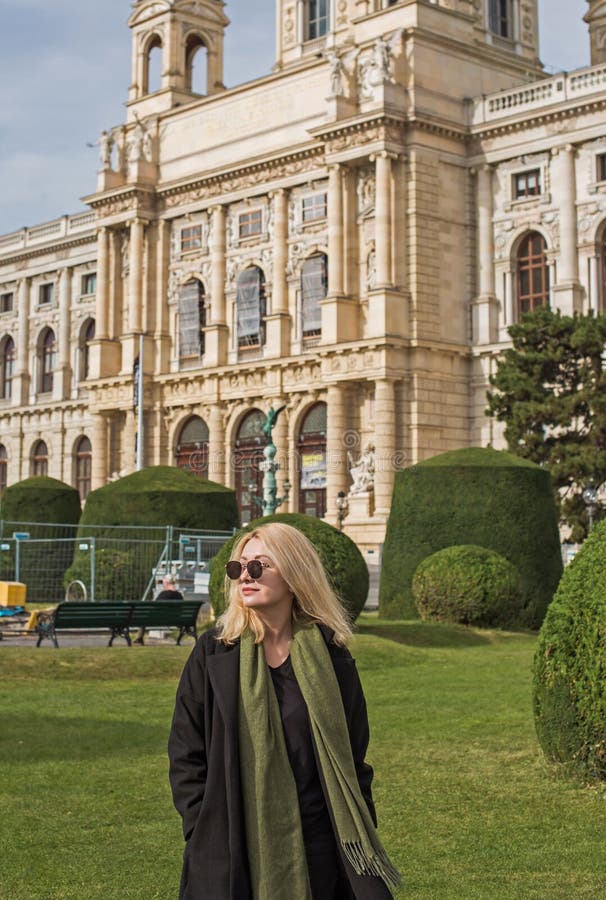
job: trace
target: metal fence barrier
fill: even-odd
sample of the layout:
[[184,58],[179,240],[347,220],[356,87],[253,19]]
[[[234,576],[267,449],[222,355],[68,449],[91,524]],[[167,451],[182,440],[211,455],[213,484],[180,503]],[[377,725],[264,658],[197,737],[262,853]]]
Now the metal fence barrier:
[[158,581],[168,573],[175,575],[178,589],[189,599],[207,593],[209,563],[234,531],[183,530],[168,526],[81,526],[0,520],[0,581],[21,581],[27,585],[27,599],[31,602],[55,603],[67,598],[91,601],[120,600],[128,601],[153,599]]

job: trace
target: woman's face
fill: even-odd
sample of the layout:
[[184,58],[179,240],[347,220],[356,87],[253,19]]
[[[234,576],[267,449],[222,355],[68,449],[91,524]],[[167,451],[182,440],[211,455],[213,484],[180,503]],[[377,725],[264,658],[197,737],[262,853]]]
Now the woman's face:
[[279,572],[274,562],[268,553],[261,537],[252,537],[243,548],[240,558],[242,565],[255,558],[264,564],[263,571],[258,580],[252,579],[247,570],[243,568],[238,583],[238,590],[243,606],[254,609],[259,613],[268,612],[291,611],[293,600],[293,593]]

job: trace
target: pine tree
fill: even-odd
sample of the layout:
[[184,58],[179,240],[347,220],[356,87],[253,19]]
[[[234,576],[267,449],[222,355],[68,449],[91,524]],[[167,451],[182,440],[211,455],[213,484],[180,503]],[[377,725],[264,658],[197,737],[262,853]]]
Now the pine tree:
[[[588,516],[582,493],[589,483],[598,489],[606,480],[606,373],[605,369],[606,315],[566,316],[541,306],[508,330],[513,344],[498,360],[496,373],[489,379],[493,389],[487,395],[489,405],[486,414],[505,424],[505,437],[511,452],[547,467],[552,477],[561,519],[570,526],[572,541],[581,541],[587,534]],[[596,519],[603,517],[603,510],[597,509]]]

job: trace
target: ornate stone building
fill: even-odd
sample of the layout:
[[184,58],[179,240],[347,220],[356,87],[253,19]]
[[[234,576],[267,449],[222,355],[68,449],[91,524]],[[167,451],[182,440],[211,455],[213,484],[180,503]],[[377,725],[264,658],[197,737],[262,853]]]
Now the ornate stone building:
[[351,489],[350,469],[374,446],[374,491],[354,490],[344,527],[360,543],[370,547],[382,541],[395,469],[451,448],[500,442],[484,412],[487,378],[519,312],[547,302],[566,310],[603,309],[606,289],[606,0],[588,2],[592,67],[547,79],[538,57],[537,0],[277,0],[276,63],[270,75],[228,90],[223,86],[223,35],[228,22],[222,0],[138,0],[131,13],[132,75],[125,123],[101,134],[99,178],[87,212],[0,237],[0,486],[42,471],[80,486],[81,494],[135,468],[137,417],[133,408],[134,370],[144,368],[142,464],[181,464],[237,489],[243,520],[257,512],[250,494],[259,490],[260,424],[269,406],[287,405],[273,432],[285,478],[293,485],[286,507],[336,519],[338,493]]

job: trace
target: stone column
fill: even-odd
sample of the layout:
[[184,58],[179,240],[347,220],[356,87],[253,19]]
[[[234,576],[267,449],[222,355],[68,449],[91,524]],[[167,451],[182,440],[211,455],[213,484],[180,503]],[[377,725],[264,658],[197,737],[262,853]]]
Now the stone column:
[[578,245],[576,203],[575,148],[570,144],[556,152],[558,176],[554,181],[560,194],[560,253],[557,271],[558,281],[553,290],[555,307],[560,309],[564,314],[571,315],[575,312],[580,312],[582,303],[581,287],[578,280]]
[[395,389],[393,380],[387,379],[378,379],[375,383],[375,472],[374,483],[375,505],[375,514],[386,517],[389,513],[394,479],[394,464],[396,445],[395,427],[396,423],[395,398]]
[[208,425],[209,429],[209,440],[208,453],[209,467],[208,476],[210,480],[222,484],[226,484],[225,473],[226,450],[225,445],[225,429],[223,419],[223,413],[220,405],[216,404],[211,408],[210,412]]
[[31,291],[29,278],[24,278],[19,281],[17,294],[18,310],[18,330],[16,375],[14,383],[15,388],[12,393],[12,404],[18,406],[27,405],[29,401],[29,391],[32,375],[29,369],[29,323]]
[[110,236],[108,227],[100,227],[97,238],[97,273],[95,319],[95,335],[97,339],[104,340],[109,337],[108,324],[109,316],[110,294],[109,290],[110,284],[110,253],[109,244]]
[[288,302],[288,286],[286,272],[288,257],[288,195],[286,190],[278,189],[270,194],[273,205],[273,272],[271,305],[269,313],[266,317],[266,357],[273,357],[282,358],[289,355],[290,345],[290,338]]
[[56,399],[68,399],[71,385],[70,349],[71,313],[70,308],[73,270],[65,268],[60,271],[59,294],[59,324],[57,366],[54,381],[54,394]]
[[130,223],[129,296],[129,332],[137,335],[141,332],[143,319],[142,315],[143,309],[142,297],[144,222],[140,219],[135,219]]
[[91,484],[92,491],[106,484],[108,472],[108,421],[103,413],[97,412],[94,417],[93,422],[92,441]]
[[212,208],[210,253],[211,259],[211,298],[210,321],[206,329],[205,352],[204,357],[205,365],[214,366],[225,364],[227,357],[227,336],[225,284],[226,270],[226,236],[225,207],[220,205]]
[[329,178],[327,206],[328,254],[328,297],[343,296],[343,186],[342,182],[343,174],[342,167],[337,164],[329,166]]
[[392,164],[393,154],[383,151],[375,156],[376,186],[375,217],[376,286],[380,288],[390,287],[393,283],[392,265]]
[[477,226],[478,293],[473,303],[472,311],[473,319],[473,339],[476,344],[494,343],[497,339],[498,317],[498,309],[495,291],[493,223],[493,175],[491,166],[485,165],[477,169],[477,207],[478,211]]
[[348,491],[348,476],[344,443],[344,437],[346,426],[346,410],[347,390],[344,385],[337,383],[329,386],[327,393],[327,433],[326,437],[327,469],[327,481],[326,494],[327,510],[326,517],[328,521],[334,524],[337,519],[337,508],[336,504],[338,491]]
[[155,317],[154,364],[154,371],[159,373],[168,372],[170,363],[170,340],[168,316],[168,285],[170,226],[166,220],[159,220],[157,224],[155,293]]

